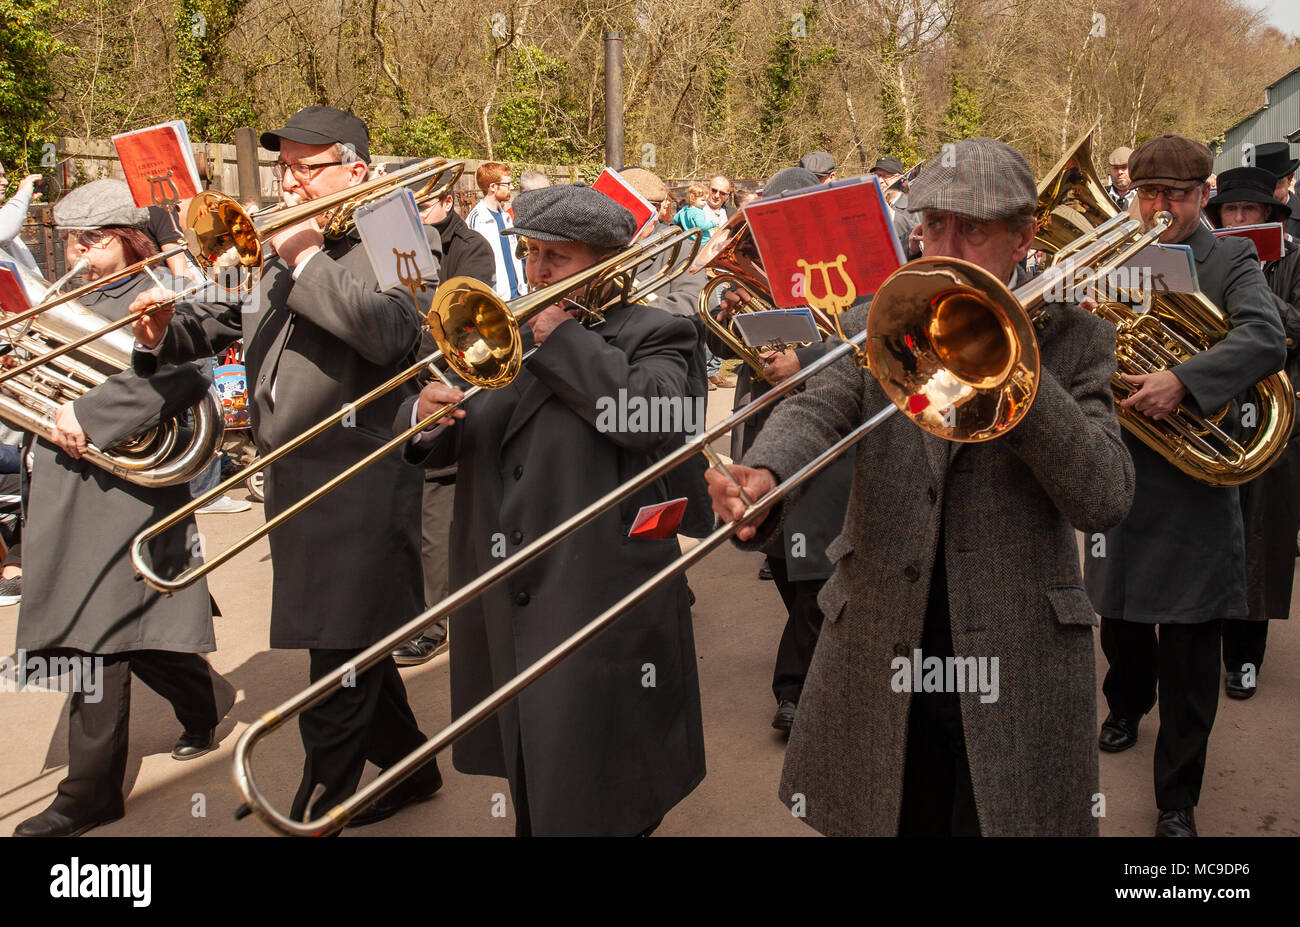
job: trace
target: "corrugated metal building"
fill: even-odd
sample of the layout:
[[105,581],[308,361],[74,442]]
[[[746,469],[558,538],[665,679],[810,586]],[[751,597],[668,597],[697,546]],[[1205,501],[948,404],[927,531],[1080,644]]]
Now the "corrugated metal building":
[[[1215,152],[1215,173],[1242,165],[1242,145],[1246,143],[1256,144],[1285,140],[1295,145],[1300,142],[1300,66],[1267,87],[1265,94],[1265,105],[1226,131],[1224,143]],[[1293,158],[1296,149],[1292,147]]]

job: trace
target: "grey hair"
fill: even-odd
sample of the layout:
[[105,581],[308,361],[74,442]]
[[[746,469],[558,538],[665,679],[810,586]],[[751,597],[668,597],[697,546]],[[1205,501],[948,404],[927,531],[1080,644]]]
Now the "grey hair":
[[551,186],[550,178],[543,172],[535,170],[526,170],[520,176],[520,187],[521,191],[527,191],[544,188]]

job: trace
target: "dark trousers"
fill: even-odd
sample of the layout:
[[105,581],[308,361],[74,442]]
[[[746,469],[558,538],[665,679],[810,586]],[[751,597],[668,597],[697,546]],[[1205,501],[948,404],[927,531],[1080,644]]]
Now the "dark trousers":
[[1154,765],[1155,795],[1159,810],[1172,810],[1198,804],[1211,729],[1217,710],[1219,686],[1219,645],[1222,621],[1195,624],[1164,624],[1157,626],[1102,617],[1100,641],[1109,666],[1102,688],[1112,715],[1137,720],[1155,704],[1158,688],[1160,726],[1155,748]]
[[69,722],[69,760],[67,777],[61,782],[52,808],[73,817],[88,814],[120,815],[124,809],[123,786],[128,755],[131,682],[132,673],[169,702],[185,731],[201,733],[214,728],[234,704],[235,689],[198,654],[150,650],[104,655],[97,702],[88,701],[83,685],[72,695]]
[[1234,619],[1222,621],[1222,655],[1225,671],[1241,673],[1246,664],[1253,666],[1257,675],[1264,659],[1269,621],[1265,620],[1245,620]]
[[817,596],[826,579],[793,581],[788,578],[787,563],[784,558],[769,556],[767,560],[775,583],[787,610],[787,619],[778,647],[773,678],[773,693],[778,702],[787,700],[798,703],[821,629],[823,616],[817,603]]
[[899,835],[921,837],[960,836],[979,836],[980,832],[962,723],[958,693],[913,693],[909,717]]
[[[299,716],[299,726],[305,752],[303,776],[291,810],[292,819],[303,821],[321,815],[356,792],[367,759],[382,769],[391,766],[426,741],[408,704],[406,691],[392,658],[388,657],[355,678],[355,684],[343,687]],[[360,650],[310,650],[309,678],[313,683],[353,659]],[[389,794],[400,797],[404,790],[419,791],[431,786],[440,776],[436,761],[431,761]],[[313,801],[312,795],[322,785],[322,793]]]

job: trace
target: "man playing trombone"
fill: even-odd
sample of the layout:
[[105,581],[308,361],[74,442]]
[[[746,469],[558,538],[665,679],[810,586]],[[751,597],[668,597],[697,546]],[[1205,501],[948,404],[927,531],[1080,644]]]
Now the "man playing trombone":
[[[243,336],[252,403],[252,429],[262,455],[379,385],[413,361],[422,326],[421,309],[405,286],[382,291],[357,233],[325,242],[316,215],[274,233],[267,242],[275,253],[248,303],[188,302],[178,314],[164,308],[135,322],[137,370],[218,354]],[[330,672],[422,610],[420,535],[421,484],[419,474],[394,457],[382,460],[269,535],[274,570],[271,627],[272,648],[308,648],[312,681]],[[300,727],[306,755],[303,777],[291,811],[296,820],[311,818],[311,804],[325,810],[354,793],[367,760],[386,768],[425,740],[409,707],[404,687],[391,657],[300,716]],[[362,184],[368,175],[368,130],[360,118],[333,108],[313,106],[296,112],[283,129],[262,134],[261,146],[281,153],[276,166],[286,198],[304,202]],[[395,389],[268,468],[265,513],[273,517],[382,444],[404,393]],[[407,803],[430,797],[442,784],[436,764],[430,764],[351,822],[358,826],[386,818]],[[172,294],[151,290],[131,305],[136,312]]]
[[[574,318],[575,303],[568,299],[537,312],[524,327],[525,348],[538,347],[508,387],[476,395],[456,421],[412,440],[405,455],[411,463],[431,468],[459,463],[453,517],[451,585],[461,587],[682,442],[682,430],[640,426],[621,410],[688,396],[688,363],[697,342],[693,324],[655,308],[622,303],[607,311],[600,325],[589,328]],[[606,632],[559,665],[453,746],[453,764],[464,773],[508,777],[519,835],[635,835],[647,833],[705,776],[701,708],[686,583],[680,576],[655,592]],[[677,539],[629,536],[639,507],[668,499],[661,481],[599,518],[450,616],[452,714],[458,717],[678,555]],[[636,230],[633,214],[593,189],[556,185],[518,196],[514,230],[528,238],[527,282],[533,291],[582,270],[625,248]],[[400,410],[395,427],[404,431],[463,394],[436,381]]]
[[[1133,494],[1133,464],[1119,437],[1110,384],[1115,368],[1113,328],[1076,305],[1052,305],[1038,333],[1043,364],[1036,399],[1014,430],[991,442],[950,444],[896,416],[858,446],[844,531],[826,548],[836,570],[817,600],[825,616],[788,747],[780,789],[783,802],[816,829],[830,835],[1095,835],[1098,772],[1092,631],[1097,619],[1082,585],[1074,529],[1102,530],[1123,518]],[[1024,157],[1000,141],[970,138],[928,163],[910,189],[910,208],[921,211],[926,257],[947,256],[972,262],[1010,285],[1032,241],[1036,186]],[[891,403],[874,377],[847,358],[810,381],[805,392],[781,401],[733,476],[755,500],[831,443]],[[746,509],[732,478],[708,472],[716,512],[734,522]],[[753,548],[779,532],[789,502],[774,515],[740,529],[737,537]],[[865,326],[865,305],[848,312],[846,332]],[[958,669],[968,684],[977,665],[980,685],[956,686]]]

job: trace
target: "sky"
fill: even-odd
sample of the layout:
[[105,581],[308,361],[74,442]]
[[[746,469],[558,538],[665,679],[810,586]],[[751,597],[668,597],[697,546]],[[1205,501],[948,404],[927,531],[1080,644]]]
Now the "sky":
[[1300,4],[1294,0],[1247,0],[1248,5],[1265,11],[1268,22],[1282,31],[1296,35],[1300,35]]

